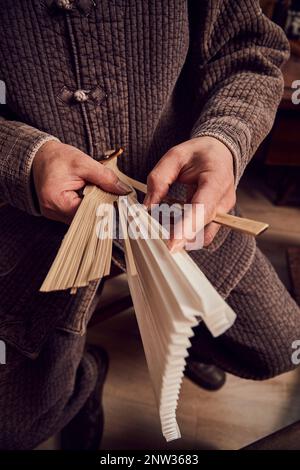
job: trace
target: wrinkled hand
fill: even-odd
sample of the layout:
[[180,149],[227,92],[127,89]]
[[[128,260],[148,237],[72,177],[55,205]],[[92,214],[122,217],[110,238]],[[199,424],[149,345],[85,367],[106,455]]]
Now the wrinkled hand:
[[[234,182],[233,159],[231,152],[222,142],[212,137],[197,137],[182,143],[170,149],[160,160],[148,176],[147,185],[148,191],[144,203],[148,208],[152,204],[159,204],[167,195],[170,185],[176,181],[190,185],[190,196],[188,202],[194,204],[199,203],[204,205],[204,223],[205,227],[204,234],[204,246],[210,245],[219,229],[219,225],[212,222],[218,212],[227,212],[235,206],[236,198]],[[173,237],[169,240],[168,245],[171,251],[177,251],[186,245],[187,239],[178,240]],[[192,212],[197,210],[197,205],[192,206]],[[201,231],[203,227],[197,227],[195,231]]]
[[81,199],[76,191],[82,189],[86,184],[91,183],[109,192],[120,195],[124,195],[130,193],[130,188],[118,179],[114,172],[98,162],[94,160],[78,149],[72,146],[53,141],[49,141],[42,145],[35,156],[32,169],[35,187],[42,215],[50,219],[70,224],[81,202]]

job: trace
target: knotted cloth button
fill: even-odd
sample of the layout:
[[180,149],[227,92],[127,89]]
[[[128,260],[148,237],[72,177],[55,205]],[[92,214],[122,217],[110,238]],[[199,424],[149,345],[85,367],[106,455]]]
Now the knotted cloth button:
[[68,87],[64,85],[57,96],[60,101],[71,106],[77,103],[81,103],[88,102],[95,105],[95,106],[99,106],[107,96],[107,94],[104,90],[100,85],[96,84],[93,88],[89,89],[83,89],[73,90]]
[[66,10],[71,10],[73,7],[73,0],[56,0],[56,3],[59,8]]
[[88,95],[86,91],[84,90],[78,90],[74,92],[74,99],[78,102],[84,102],[88,100]]
[[57,9],[66,11],[70,11],[74,8],[76,7],[81,13],[86,15],[87,17],[90,13],[92,8],[96,6],[96,0],[43,0],[46,5],[49,9]]

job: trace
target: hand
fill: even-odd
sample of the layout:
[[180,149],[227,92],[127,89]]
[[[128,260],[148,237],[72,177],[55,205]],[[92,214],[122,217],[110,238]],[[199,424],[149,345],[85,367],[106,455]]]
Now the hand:
[[39,202],[42,215],[50,219],[60,221],[64,223],[70,224],[81,202],[81,199],[76,191],[82,189],[86,184],[90,183],[96,185],[109,192],[120,195],[124,195],[130,193],[130,188],[118,179],[114,172],[76,148],[56,141],[47,141],[37,152],[33,161],[33,177],[36,191]]
[[[219,229],[219,225],[212,222],[218,212],[227,212],[235,205],[236,199],[234,182],[233,159],[231,152],[222,142],[212,137],[197,137],[182,143],[170,149],[160,160],[148,176],[147,184],[148,192],[143,203],[148,207],[152,204],[158,204],[165,198],[172,183],[176,181],[190,185],[190,196],[188,202],[204,204],[204,223],[205,227],[204,234],[204,246],[210,245]],[[169,249],[174,252],[184,247],[187,243],[187,239],[178,240],[173,237],[168,242]],[[203,227],[197,227],[196,231],[201,231]],[[196,206],[192,206],[192,212],[196,210]]]

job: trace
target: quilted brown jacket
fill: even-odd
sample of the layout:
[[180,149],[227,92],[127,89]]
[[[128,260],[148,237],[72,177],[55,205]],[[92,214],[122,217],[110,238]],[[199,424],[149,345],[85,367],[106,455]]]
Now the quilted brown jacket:
[[[0,210],[0,337],[32,358],[38,354],[47,335],[56,327],[82,334],[85,330],[96,286],[82,290],[75,296],[63,293],[40,294],[38,289],[53,260],[65,230],[63,225],[39,217],[32,189],[31,166],[37,149],[48,139],[58,139],[81,149],[95,159],[100,159],[105,149],[121,145],[127,150],[121,161],[125,172],[138,179],[145,180],[148,173],[168,148],[193,136],[213,136],[225,143],[233,153],[237,183],[255,150],[271,128],[282,91],[281,65],[289,53],[284,33],[263,15],[257,0],[0,0],[0,79],[6,83],[7,101],[0,118],[0,198],[10,204]],[[254,241],[249,237],[222,229],[211,246],[193,254],[195,260],[223,296],[228,296],[250,266],[255,250]],[[87,101],[79,101],[77,90],[85,90]]]

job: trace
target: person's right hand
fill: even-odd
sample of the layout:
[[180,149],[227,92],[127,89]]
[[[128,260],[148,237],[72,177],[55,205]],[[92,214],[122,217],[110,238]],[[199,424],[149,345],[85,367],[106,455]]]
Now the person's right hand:
[[65,223],[70,224],[81,202],[81,199],[76,191],[80,190],[87,184],[93,184],[109,192],[120,195],[124,195],[130,193],[130,187],[120,181],[114,172],[76,148],[56,141],[49,141],[42,145],[34,157],[32,169],[34,183],[40,207],[41,214],[47,218]]

